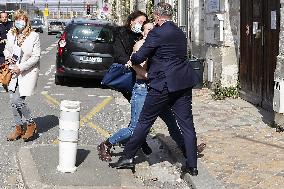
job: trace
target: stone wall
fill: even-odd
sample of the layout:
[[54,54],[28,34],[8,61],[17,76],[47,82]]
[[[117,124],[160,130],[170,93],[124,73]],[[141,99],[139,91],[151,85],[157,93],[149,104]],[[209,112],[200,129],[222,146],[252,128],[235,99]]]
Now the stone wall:
[[190,4],[191,10],[191,38],[192,54],[198,57],[205,58],[204,76],[204,80],[208,80],[210,84],[214,84],[220,82],[223,87],[236,86],[238,81],[239,54],[240,38],[240,0],[191,0]]

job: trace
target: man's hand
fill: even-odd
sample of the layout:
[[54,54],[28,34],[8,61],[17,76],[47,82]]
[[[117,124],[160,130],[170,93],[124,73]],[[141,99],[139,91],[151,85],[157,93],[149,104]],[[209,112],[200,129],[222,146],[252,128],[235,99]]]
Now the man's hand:
[[130,60],[127,62],[128,63],[124,65],[128,68],[132,67],[132,62]]
[[16,63],[15,60],[14,60],[11,58],[9,58],[8,61],[8,63],[13,65],[14,64]]

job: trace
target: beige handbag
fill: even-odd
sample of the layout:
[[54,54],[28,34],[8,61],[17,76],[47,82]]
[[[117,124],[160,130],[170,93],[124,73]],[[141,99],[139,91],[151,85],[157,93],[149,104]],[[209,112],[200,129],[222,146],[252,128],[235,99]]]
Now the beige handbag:
[[12,73],[10,72],[9,65],[6,61],[4,64],[0,65],[0,84],[1,82],[3,86],[6,90],[10,82],[12,77]]

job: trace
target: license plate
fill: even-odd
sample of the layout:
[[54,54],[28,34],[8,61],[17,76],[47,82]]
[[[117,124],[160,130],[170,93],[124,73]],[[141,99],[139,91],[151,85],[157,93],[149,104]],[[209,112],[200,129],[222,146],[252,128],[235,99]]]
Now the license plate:
[[84,57],[80,57],[80,61],[86,61],[96,63],[101,63],[102,62],[102,58],[100,57],[96,57],[82,56]]

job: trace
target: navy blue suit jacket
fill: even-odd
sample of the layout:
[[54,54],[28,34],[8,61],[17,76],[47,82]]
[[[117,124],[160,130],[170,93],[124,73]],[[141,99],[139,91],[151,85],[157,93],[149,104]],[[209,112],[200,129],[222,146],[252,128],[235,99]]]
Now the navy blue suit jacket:
[[169,92],[172,92],[188,88],[195,86],[198,82],[198,77],[194,71],[192,67],[187,60],[187,41],[185,35],[182,30],[175,25],[172,21],[168,21],[158,27],[156,27],[150,31],[144,43],[140,49],[130,57],[133,64],[139,64],[143,62],[148,58],[148,64],[149,68],[148,72],[149,86],[160,91],[162,91],[166,84]]

